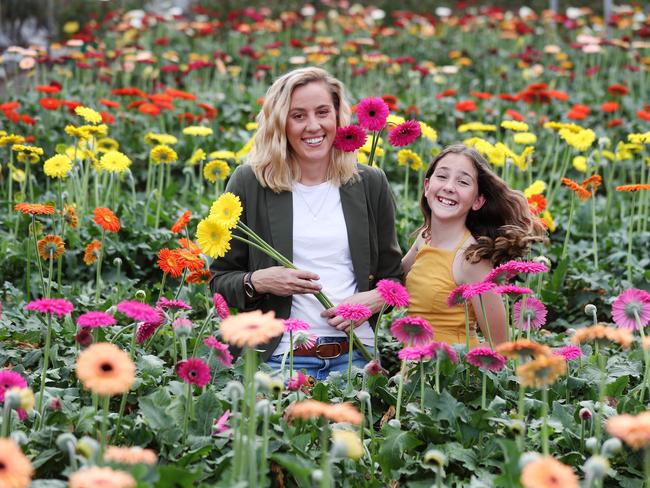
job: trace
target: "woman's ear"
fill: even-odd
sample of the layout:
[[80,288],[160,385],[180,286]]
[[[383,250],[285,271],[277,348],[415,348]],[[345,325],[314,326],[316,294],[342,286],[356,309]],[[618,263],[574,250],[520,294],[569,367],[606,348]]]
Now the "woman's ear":
[[478,195],[473,204],[472,205],[472,210],[477,211],[481,208],[482,208],[486,201],[485,197],[482,195]]

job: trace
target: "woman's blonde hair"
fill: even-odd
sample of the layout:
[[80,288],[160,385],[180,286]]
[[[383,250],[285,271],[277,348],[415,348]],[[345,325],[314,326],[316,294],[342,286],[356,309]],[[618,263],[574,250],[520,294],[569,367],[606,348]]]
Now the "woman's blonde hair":
[[[494,266],[509,260],[524,256],[533,242],[547,241],[545,230],[539,219],[531,212],[527,201],[522,192],[510,189],[500,177],[494,173],[487,161],[476,149],[457,143],[444,148],[430,164],[425,174],[425,178],[430,178],[434,172],[437,165],[447,154],[459,154],[468,158],[473,164],[477,172],[478,193],[484,196],[485,202],[479,210],[470,210],[466,220],[466,225],[477,242],[466,249],[463,256],[474,264],[482,259],[488,259]],[[420,203],[420,207],[425,223],[415,232],[422,235],[425,239],[431,236],[431,209],[423,192]]]
[[[350,124],[351,114],[350,106],[345,99],[345,90],[343,84],[323,69],[315,67],[307,67],[294,70],[282,76],[273,83],[265,95],[262,109],[257,117],[258,127],[253,146],[247,160],[252,167],[257,179],[262,186],[268,187],[277,193],[281,191],[291,191],[292,181],[300,179],[300,168],[286,137],[286,125],[289,112],[292,92],[297,88],[315,82],[324,83],[331,94],[337,117],[337,128]],[[355,153],[347,153],[332,147],[327,179],[338,186],[358,177]]]

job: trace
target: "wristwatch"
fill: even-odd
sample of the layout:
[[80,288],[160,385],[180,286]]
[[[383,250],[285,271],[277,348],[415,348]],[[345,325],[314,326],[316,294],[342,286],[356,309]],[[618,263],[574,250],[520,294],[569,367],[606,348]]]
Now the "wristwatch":
[[245,293],[248,298],[254,298],[257,294],[257,292],[252,282],[252,272],[247,272],[244,276],[243,284]]

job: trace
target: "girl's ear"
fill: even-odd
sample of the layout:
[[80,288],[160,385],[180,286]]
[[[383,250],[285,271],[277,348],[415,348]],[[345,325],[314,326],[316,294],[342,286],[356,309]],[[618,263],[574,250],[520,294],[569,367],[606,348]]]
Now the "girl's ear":
[[425,178],[424,181],[424,191],[426,192],[428,190],[429,182],[429,178]]
[[481,208],[482,208],[486,201],[485,197],[481,194],[477,196],[477,197],[472,205],[472,210],[477,211]]

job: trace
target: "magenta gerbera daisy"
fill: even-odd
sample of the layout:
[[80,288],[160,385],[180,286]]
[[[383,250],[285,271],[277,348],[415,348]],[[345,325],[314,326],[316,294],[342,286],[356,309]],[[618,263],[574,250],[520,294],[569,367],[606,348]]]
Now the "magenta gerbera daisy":
[[310,327],[309,324],[302,320],[298,319],[283,319],[284,328],[286,332],[291,332],[304,331],[309,330]]
[[210,348],[218,361],[225,366],[228,367],[232,366],[233,357],[229,350],[228,345],[222,343],[213,337],[206,337],[204,340],[204,344]]
[[433,338],[434,333],[432,327],[428,321],[418,316],[407,316],[394,321],[390,328],[390,330],[394,337],[403,343],[413,346],[428,344]]
[[422,346],[408,346],[401,349],[398,354],[399,359],[409,361],[419,361],[429,359],[432,357],[432,351],[428,346],[424,345]]
[[11,388],[15,387],[20,388],[25,388],[28,386],[26,381],[19,373],[9,370],[5,369],[0,371],[0,402],[4,402],[5,396],[5,392]]
[[620,327],[628,329],[637,329],[646,326],[650,320],[650,301],[649,294],[643,290],[631,288],[624,291],[616,298],[612,304],[612,316],[615,323]]
[[70,315],[74,308],[71,302],[61,298],[40,298],[32,301],[25,306],[26,311],[27,310],[37,311],[43,313],[56,314],[59,318],[65,315]]
[[354,322],[364,321],[372,316],[372,310],[368,307],[364,305],[360,304],[342,304],[336,307],[336,313],[345,319],[350,320]]
[[576,345],[568,345],[561,347],[557,348],[552,351],[554,355],[561,356],[567,361],[572,360],[579,358],[582,354],[580,347]]
[[433,357],[437,357],[441,354],[445,356],[453,363],[458,363],[458,356],[454,349],[449,344],[442,342],[438,342],[434,341],[427,346],[431,351]]
[[405,287],[397,281],[386,279],[382,279],[377,284],[376,288],[379,293],[386,304],[393,307],[408,307],[410,300],[409,294]]
[[78,317],[76,322],[79,327],[86,327],[93,328],[105,326],[111,326],[116,324],[116,319],[112,315],[105,312],[99,311],[90,311],[82,314]]
[[154,322],[144,322],[139,325],[136,332],[136,340],[138,344],[143,344],[146,340],[150,338],[162,323],[158,320]]
[[223,320],[230,316],[230,311],[227,303],[224,297],[218,293],[213,294],[213,303],[218,316]]
[[521,323],[522,330],[527,330],[529,320],[531,327],[538,329],[542,327],[546,323],[547,309],[541,301],[533,297],[527,297],[525,300],[524,312],[521,314],[522,304],[522,300],[517,301],[513,306],[515,324]]
[[288,382],[287,389],[291,391],[296,391],[300,389],[307,381],[308,377],[298,370],[297,372],[294,372],[294,376]]
[[388,137],[389,143],[395,147],[402,147],[410,144],[416,140],[422,133],[420,124],[415,120],[408,120],[400,124],[390,131]]
[[495,293],[505,295],[526,295],[534,293],[532,289],[511,284],[507,284],[494,287],[492,291]]
[[230,410],[226,410],[218,419],[214,421],[214,433],[222,433],[226,431],[229,427],[227,423],[229,419],[231,414]]
[[337,129],[335,138],[333,144],[335,148],[345,152],[352,152],[357,150],[365,144],[367,136],[364,129],[356,125],[350,125],[345,127],[341,127]]
[[501,283],[508,280],[521,273],[528,273],[533,274],[545,272],[548,272],[548,268],[544,263],[532,261],[521,261],[511,260],[496,267],[485,277],[484,281],[492,281],[496,283]]
[[477,296],[482,295],[491,291],[496,287],[495,283],[490,281],[476,282],[478,283],[468,284],[467,287],[463,291],[462,295],[464,300],[468,301]]
[[463,297],[463,293],[468,286],[468,284],[461,284],[454,289],[449,295],[447,299],[447,303],[449,307],[461,305],[466,301]]
[[374,131],[380,131],[385,127],[387,118],[389,113],[389,107],[382,98],[376,97],[370,97],[361,100],[357,106],[357,116],[361,127],[367,130]]
[[500,354],[487,347],[477,347],[468,352],[466,359],[468,363],[481,369],[496,372],[500,371],[505,366],[505,358]]
[[135,321],[153,323],[159,323],[163,320],[158,311],[156,311],[153,307],[138,301],[132,301],[126,300],[117,304],[117,310]]
[[211,378],[209,366],[200,358],[190,358],[177,364],[176,370],[178,374],[186,383],[196,385],[200,387],[204,387],[209,383]]
[[171,300],[165,297],[161,297],[156,304],[156,306],[164,310],[166,309],[185,310],[191,310],[192,308],[191,306],[182,300],[177,299]]

